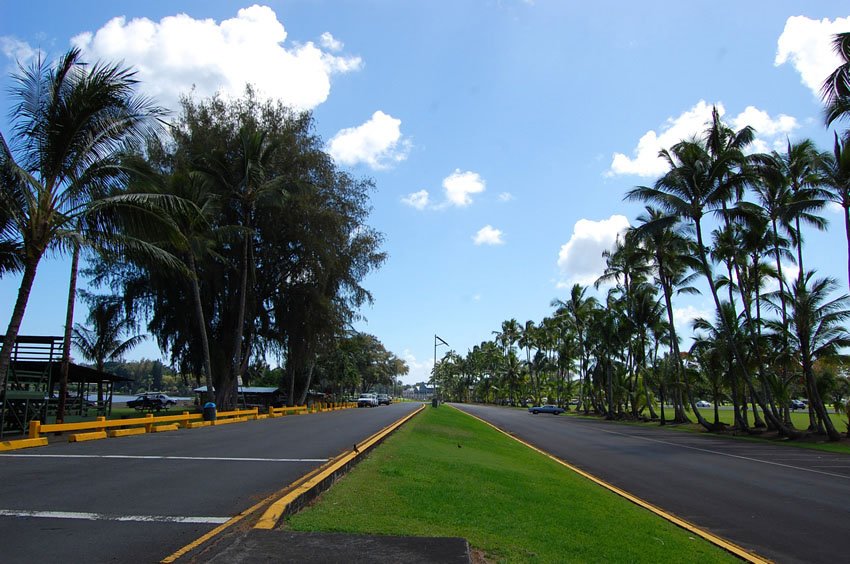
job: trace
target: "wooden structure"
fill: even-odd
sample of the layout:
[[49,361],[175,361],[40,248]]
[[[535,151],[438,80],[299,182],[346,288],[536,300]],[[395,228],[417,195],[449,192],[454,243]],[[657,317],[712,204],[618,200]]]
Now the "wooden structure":
[[[13,349],[10,364],[4,384],[0,391],[0,438],[9,433],[26,433],[31,421],[46,422],[49,416],[55,416],[58,405],[58,389],[61,375],[63,338],[54,336],[17,336]],[[69,395],[66,399],[66,413],[87,417],[89,409],[95,409],[98,415],[105,415],[111,412],[112,395],[115,382],[127,380],[121,377],[71,363],[69,367],[68,390],[76,388],[76,395]],[[96,384],[103,392],[103,402],[88,402],[85,396],[89,384]]]

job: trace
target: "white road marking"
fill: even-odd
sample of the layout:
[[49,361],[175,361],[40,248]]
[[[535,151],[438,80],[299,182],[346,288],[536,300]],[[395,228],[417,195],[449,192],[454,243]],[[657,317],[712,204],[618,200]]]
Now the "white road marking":
[[104,521],[144,522],[165,523],[206,524],[221,524],[227,522],[231,517],[198,517],[143,515],[113,515],[97,513],[79,512],[15,510],[0,509],[0,516],[64,519]]
[[328,458],[261,458],[215,457],[166,456],[126,455],[94,455],[72,454],[0,454],[0,458],[89,458],[112,459],[130,459],[153,460],[189,460],[212,461],[258,462],[327,462]]
[[822,471],[785,464],[722,452],[671,442],[651,438],[639,435],[635,435],[600,429],[596,429],[602,432],[617,435],[649,441],[713,454],[756,462],[771,465],[793,469],[824,475],[850,480],[850,476]]

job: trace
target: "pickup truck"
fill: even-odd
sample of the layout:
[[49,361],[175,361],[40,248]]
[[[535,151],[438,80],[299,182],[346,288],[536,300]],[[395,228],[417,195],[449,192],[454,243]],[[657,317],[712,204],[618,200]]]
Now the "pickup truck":
[[378,401],[376,394],[370,393],[361,393],[357,401],[357,407],[375,407],[379,406]]

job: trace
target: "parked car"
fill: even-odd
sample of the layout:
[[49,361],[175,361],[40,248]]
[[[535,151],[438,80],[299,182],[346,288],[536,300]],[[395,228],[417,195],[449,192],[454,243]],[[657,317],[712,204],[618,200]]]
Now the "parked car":
[[392,402],[391,398],[386,394],[377,394],[377,397],[378,405],[390,405]]
[[547,404],[540,406],[533,406],[528,408],[528,411],[535,415],[539,413],[549,413],[557,415],[565,412],[565,409],[555,405]]
[[375,407],[379,406],[378,401],[376,394],[370,393],[361,393],[357,400],[357,407]]
[[170,406],[176,405],[177,401],[164,393],[158,392],[149,392],[138,395],[137,399],[127,402],[127,406],[135,409],[139,411],[159,411],[165,409],[167,410]]
[[798,399],[792,399],[790,403],[790,406],[792,410],[801,409],[805,409],[807,408],[807,404],[802,400]]
[[709,401],[701,400],[696,402],[696,406],[700,408],[707,408],[712,407],[712,405]]

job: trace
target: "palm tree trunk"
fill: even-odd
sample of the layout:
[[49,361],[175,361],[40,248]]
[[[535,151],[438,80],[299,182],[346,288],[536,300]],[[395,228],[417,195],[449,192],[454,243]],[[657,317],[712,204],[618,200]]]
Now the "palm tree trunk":
[[243,240],[241,272],[240,293],[239,304],[236,324],[234,335],[231,371],[231,379],[230,384],[237,387],[242,363],[242,346],[247,298],[248,258],[249,235],[246,233]]
[[0,390],[5,390],[8,371],[14,346],[23,318],[42,253],[38,253],[35,257],[30,257],[25,261],[24,270],[17,297],[0,353]]
[[[847,242],[848,254],[848,286],[850,286],[850,207],[844,207],[844,218],[846,238]],[[848,434],[850,434],[850,428],[848,428]]]
[[67,389],[70,366],[70,349],[75,305],[80,249],[79,245],[75,244],[73,249],[65,323],[63,344],[62,361],[60,374],[59,397],[56,418],[57,422],[63,422],[65,414]]
[[190,270],[192,275],[191,283],[195,308],[195,314],[202,346],[204,371],[203,377],[207,390],[205,396],[207,402],[213,402],[215,398],[213,390],[213,383],[211,369],[211,361],[206,323],[201,298],[197,274],[196,264],[193,252],[191,250],[187,253]]
[[[749,388],[767,416],[782,434],[791,437],[800,437],[799,433],[785,425],[782,421],[774,417],[772,413],[766,410],[762,399],[756,392],[749,375],[745,367],[743,357],[738,349],[738,345],[732,337],[731,329],[728,327],[725,316],[720,315],[721,322],[734,357],[738,364]],[[694,218],[695,228],[700,261],[703,268],[703,273],[706,278],[716,308],[718,312],[722,311],[713,277],[709,266],[703,241],[700,218]]]

